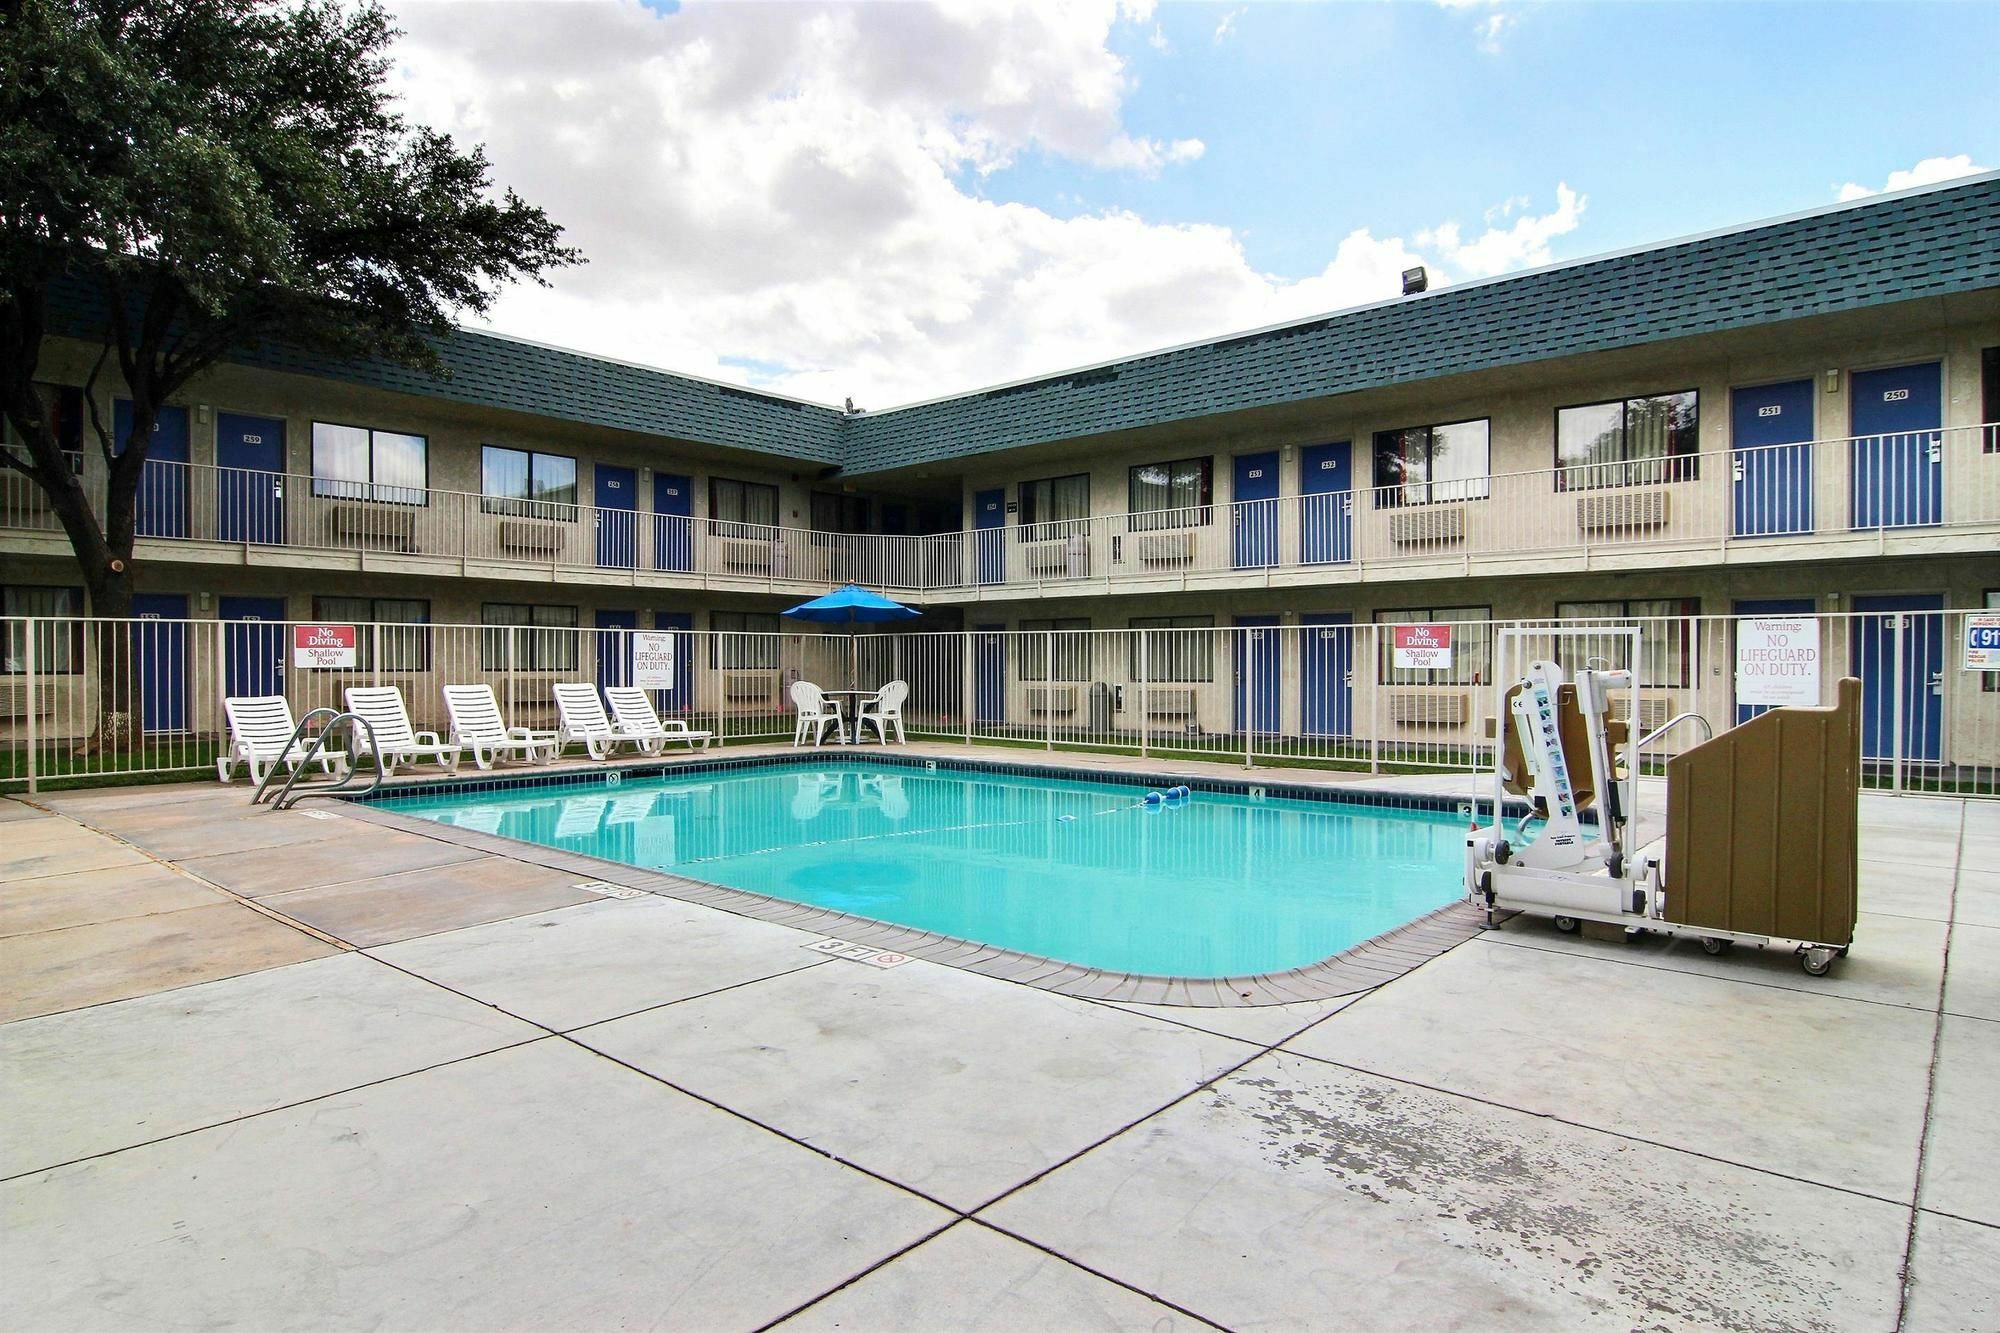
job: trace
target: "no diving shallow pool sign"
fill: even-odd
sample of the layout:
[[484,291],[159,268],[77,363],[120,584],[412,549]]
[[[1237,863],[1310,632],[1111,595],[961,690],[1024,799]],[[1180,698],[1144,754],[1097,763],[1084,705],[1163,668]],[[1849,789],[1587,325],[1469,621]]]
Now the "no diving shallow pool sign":
[[1969,671],[2000,671],[2000,613],[1970,614],[1965,623],[1963,669]]
[[294,667],[313,669],[352,668],[356,666],[357,628],[352,625],[301,625],[293,626]]
[[1399,669],[1445,670],[1450,668],[1452,661],[1452,634],[1450,624],[1417,624],[1393,626],[1393,666]]
[[879,968],[892,968],[910,961],[910,956],[832,938],[825,938],[803,946],[813,951],[862,963]]

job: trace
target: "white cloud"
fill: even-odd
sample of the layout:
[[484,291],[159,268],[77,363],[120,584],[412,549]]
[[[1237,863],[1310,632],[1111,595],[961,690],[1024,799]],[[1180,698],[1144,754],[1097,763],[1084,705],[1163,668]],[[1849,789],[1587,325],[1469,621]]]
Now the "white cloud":
[[1524,213],[1506,227],[1492,226],[1472,241],[1464,240],[1459,225],[1452,221],[1417,234],[1417,244],[1436,250],[1450,266],[1467,276],[1484,277],[1552,262],[1551,240],[1576,230],[1588,201],[1565,183],[1557,184],[1557,207],[1550,213],[1538,215]]
[[512,287],[495,306],[494,327],[546,342],[836,403],[847,396],[874,407],[1074,366],[1396,295],[1401,269],[1426,263],[1436,284],[1548,260],[1552,239],[1576,229],[1585,201],[1563,184],[1550,214],[1510,199],[1476,236],[1450,223],[1407,238],[1356,231],[1324,238],[1332,258],[1317,272],[1296,280],[1260,273],[1228,226],[1163,223],[1118,210],[1066,215],[981,197],[982,176],[1028,152],[1102,171],[1169,171],[1202,156],[1201,139],[1134,136],[1122,120],[1131,75],[1106,43],[1118,21],[1150,24],[1150,5],[1011,6],[996,0],[946,5],[693,5],[664,17],[629,0],[507,7],[504,22],[473,0],[402,5],[398,74],[414,118],[488,145],[497,178],[548,209],[592,263],[557,275],[555,288]]
[[1498,54],[1501,49],[1501,37],[1504,32],[1514,21],[1512,16],[1503,12],[1494,12],[1475,25],[1475,31],[1478,35],[1480,49],[1489,54]]
[[1872,188],[1853,182],[1838,187],[1838,199],[1843,202],[1863,198],[1878,193],[1895,191],[1985,172],[1992,168],[1974,164],[1968,153],[1923,159],[1910,169],[1891,171],[1883,187]]
[[1213,34],[1214,42],[1219,43],[1225,40],[1234,33],[1236,23],[1245,11],[1242,7],[1226,12],[1218,23]]

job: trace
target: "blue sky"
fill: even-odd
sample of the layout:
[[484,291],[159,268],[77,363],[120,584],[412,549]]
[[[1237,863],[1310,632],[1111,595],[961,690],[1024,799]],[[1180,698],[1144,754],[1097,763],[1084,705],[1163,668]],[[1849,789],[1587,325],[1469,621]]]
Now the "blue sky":
[[[1365,226],[1378,235],[1407,235],[1449,216],[1472,222],[1495,203],[1527,193],[1539,211],[1559,178],[1588,194],[1588,223],[1553,245],[1557,258],[1609,250],[1828,204],[1846,181],[1881,187],[1890,173],[1927,158],[1968,154],[1976,164],[2000,165],[2000,4],[1829,3],[1439,5],[1433,3],[1164,5],[1153,16],[1167,51],[1140,25],[1113,30],[1112,47],[1127,61],[1137,88],[1126,98],[1124,122],[1134,134],[1203,140],[1203,157],[1152,177],[1088,170],[1038,151],[983,181],[984,195],[1068,214],[1118,206],[1158,221],[1213,221],[1236,227],[1254,264],[1273,273],[1296,277],[1324,265],[1329,241]],[[1490,49],[1475,29],[1497,12],[1508,20]]]
[[501,297],[490,323],[506,333],[827,402],[880,406],[1040,375],[1391,297],[1403,267],[1424,263],[1436,287],[1833,203],[1841,192],[2000,166],[2000,4],[1595,4],[1516,0],[1393,0],[1363,4],[1161,4],[1154,0],[719,3],[598,0],[492,6],[473,0],[391,0],[405,34],[395,73],[415,119],[487,146],[498,180],[547,208],[591,263]]

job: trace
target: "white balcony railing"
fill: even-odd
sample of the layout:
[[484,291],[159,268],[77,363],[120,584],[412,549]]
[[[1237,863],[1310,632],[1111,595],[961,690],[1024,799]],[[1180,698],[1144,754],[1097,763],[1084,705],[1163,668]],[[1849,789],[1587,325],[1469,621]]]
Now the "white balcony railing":
[[[1677,550],[1716,552],[1719,559],[1807,546],[1814,556],[1837,554],[1842,540],[1871,536],[1880,550],[1894,539],[2000,530],[2000,426],[1988,425],[1502,474],[1435,485],[1417,505],[1404,487],[1370,488],[921,536],[838,534],[611,508],[510,500],[456,491],[399,489],[383,494],[303,476],[149,461],[138,498],[138,534],[149,540],[300,553],[344,567],[471,572],[503,579],[524,571],[609,571],[726,585],[821,585],[848,580],[905,592],[980,595],[994,589],[1187,584],[1198,575],[1226,583],[1287,573],[1339,582],[1363,567],[1404,567],[1424,573],[1506,572],[1511,563],[1586,565]],[[0,530],[61,533],[47,498],[20,474],[0,470]]]

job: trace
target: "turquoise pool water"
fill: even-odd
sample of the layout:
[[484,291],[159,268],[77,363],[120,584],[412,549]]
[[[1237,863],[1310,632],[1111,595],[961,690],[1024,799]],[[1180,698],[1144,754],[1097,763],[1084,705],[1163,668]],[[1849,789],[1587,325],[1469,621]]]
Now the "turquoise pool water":
[[713,883],[1113,971],[1206,977],[1255,974],[1313,963],[1443,905],[1459,895],[1464,832],[1448,814],[1206,793],[1171,808],[1134,808],[1145,790],[1126,785],[817,759],[806,763],[559,787],[390,799],[380,804],[403,813]]

